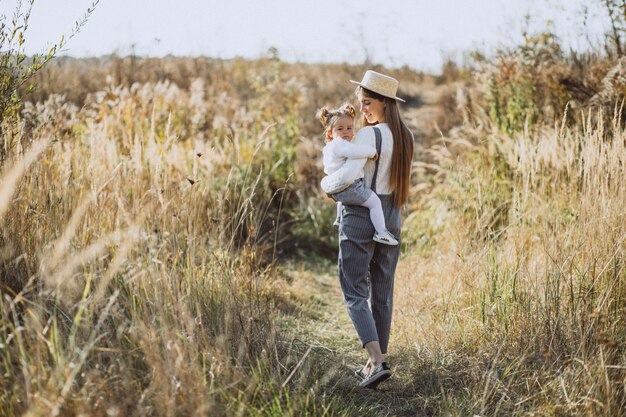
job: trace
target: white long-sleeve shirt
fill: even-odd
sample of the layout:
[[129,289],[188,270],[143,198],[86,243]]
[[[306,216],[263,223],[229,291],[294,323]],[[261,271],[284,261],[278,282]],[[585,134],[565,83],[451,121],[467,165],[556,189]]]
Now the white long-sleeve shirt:
[[[326,176],[322,179],[321,186],[324,192],[331,194],[338,192],[348,187],[359,176],[354,176],[355,172],[363,172],[366,186],[370,188],[376,162],[370,159],[347,159],[341,167],[332,173]],[[393,149],[393,136],[389,127],[386,123],[381,123],[376,126],[380,129],[382,138],[381,151],[378,162],[379,166],[377,176],[377,194],[391,194],[392,192],[389,182],[390,180],[390,172]],[[365,145],[375,148],[376,144],[375,134],[373,126],[368,126],[359,130],[353,142],[353,145]]]
[[[365,160],[374,156],[376,153],[376,148],[368,145],[358,145],[341,138],[335,138],[326,144],[323,149],[323,159],[324,171],[327,175],[332,174],[341,168],[348,160],[359,159]],[[354,177],[352,181],[356,179],[364,177],[363,165],[361,167],[351,171]]]

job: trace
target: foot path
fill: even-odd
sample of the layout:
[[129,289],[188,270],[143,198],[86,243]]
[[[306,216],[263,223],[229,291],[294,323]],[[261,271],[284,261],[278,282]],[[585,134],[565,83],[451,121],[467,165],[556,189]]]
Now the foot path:
[[[320,391],[337,399],[336,403],[343,404],[355,412],[346,415],[375,416],[417,416],[416,411],[422,408],[423,402],[418,393],[411,389],[409,370],[395,363],[399,358],[391,354],[388,358],[394,373],[393,377],[380,386],[375,392],[358,386],[359,381],[353,371],[366,362],[367,356],[364,350],[360,348],[357,336],[344,305],[335,265],[329,265],[320,270],[312,271],[302,266],[285,270],[290,282],[289,289],[293,298],[300,301],[299,311],[283,316],[281,326],[293,340],[291,348],[298,352],[300,356],[308,355],[309,349],[315,357],[313,366],[321,366],[325,368],[319,379]],[[300,372],[309,372],[303,368]]]
[[[289,290],[298,306],[291,306],[297,310],[282,316],[281,328],[292,336],[293,343],[289,348],[301,357],[293,359],[296,364],[305,356],[313,354],[315,366],[325,368],[319,380],[321,391],[331,396],[351,410],[347,415],[372,416],[407,416],[432,415],[432,413],[420,414],[419,410],[432,410],[430,403],[439,393],[420,393],[415,382],[416,370],[402,365],[402,357],[391,353],[386,360],[392,365],[393,377],[375,391],[364,389],[358,386],[359,379],[354,375],[354,371],[368,360],[365,351],[360,348],[356,333],[345,308],[337,274],[336,264],[326,261],[323,266],[309,264],[292,266],[285,269],[289,284]],[[450,87],[436,86],[431,79],[427,85],[415,86],[413,99],[409,101],[403,111],[405,121],[416,137],[416,152],[420,155],[425,146],[438,138],[436,120],[442,114],[441,97],[445,94],[450,94]],[[396,274],[396,282],[401,281],[405,275],[411,273],[404,265],[401,257]],[[307,372],[302,364],[301,372]]]

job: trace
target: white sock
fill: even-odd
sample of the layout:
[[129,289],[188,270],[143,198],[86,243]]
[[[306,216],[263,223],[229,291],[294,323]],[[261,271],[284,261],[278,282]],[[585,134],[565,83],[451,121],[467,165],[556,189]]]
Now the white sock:
[[361,205],[369,209],[370,211],[370,217],[375,229],[377,233],[381,234],[385,232],[386,228],[384,216],[380,199],[375,193],[372,193],[370,197]]

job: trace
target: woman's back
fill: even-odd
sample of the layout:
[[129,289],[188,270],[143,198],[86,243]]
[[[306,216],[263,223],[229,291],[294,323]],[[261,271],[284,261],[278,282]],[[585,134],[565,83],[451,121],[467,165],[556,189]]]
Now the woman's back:
[[[376,186],[376,193],[384,195],[389,194],[393,191],[390,186],[390,180],[391,164],[393,152],[393,137],[390,129],[387,123],[381,123],[375,126],[380,130],[382,138],[381,152],[379,156]],[[376,141],[375,137],[374,126],[366,126],[359,130],[354,141],[356,144],[376,147]],[[370,159],[366,162],[364,167],[365,181],[367,187],[371,187],[372,180],[376,164],[376,162]]]

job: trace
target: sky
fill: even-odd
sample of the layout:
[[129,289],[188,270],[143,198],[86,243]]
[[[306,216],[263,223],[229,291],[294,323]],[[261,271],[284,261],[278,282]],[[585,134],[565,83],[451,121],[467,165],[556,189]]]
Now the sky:
[[[66,45],[62,54],[78,57],[107,55],[115,52],[121,55],[163,56],[168,55],[201,55],[224,58],[242,57],[255,59],[275,47],[280,58],[287,61],[361,63],[365,61],[390,67],[408,66],[417,70],[438,71],[444,59],[450,57],[461,61],[473,49],[491,54],[498,48],[520,44],[524,30],[532,33],[548,29],[556,33],[566,47],[581,51],[597,43],[608,26],[608,22],[599,0],[364,0],[357,1],[315,0],[100,0],[93,13],[80,31]],[[93,0],[35,0],[26,37],[26,52],[32,54],[47,50],[63,36],[67,37]],[[0,0],[0,12],[10,22],[17,0]]]

